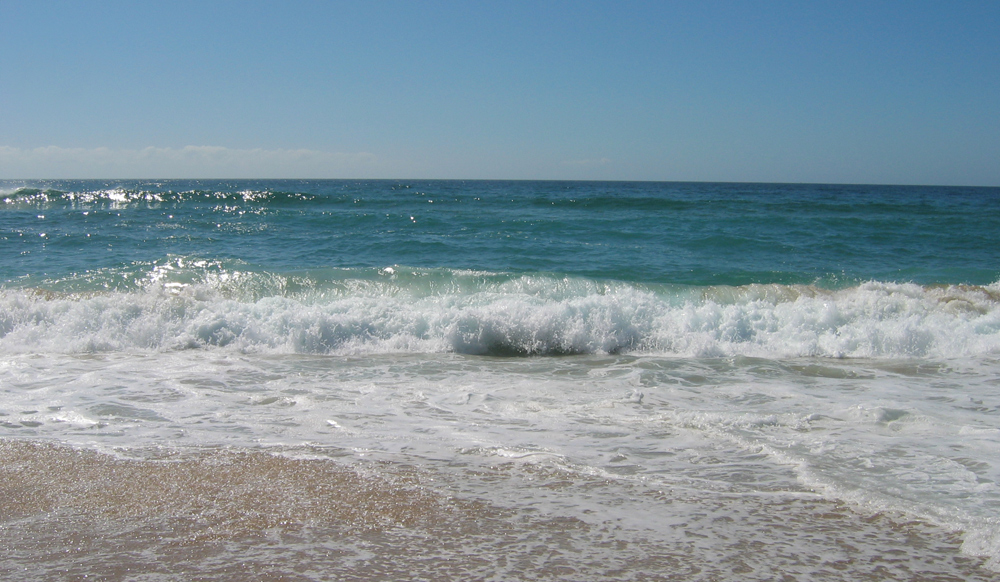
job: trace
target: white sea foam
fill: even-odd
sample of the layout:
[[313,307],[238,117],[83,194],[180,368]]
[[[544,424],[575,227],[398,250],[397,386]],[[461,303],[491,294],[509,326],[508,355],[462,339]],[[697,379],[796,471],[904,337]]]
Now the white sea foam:
[[765,286],[657,289],[536,276],[490,281],[473,275],[435,282],[398,282],[375,279],[345,279],[323,286],[299,284],[303,292],[273,293],[289,286],[286,278],[231,271],[211,273],[200,281],[178,281],[155,270],[144,287],[131,292],[61,294],[11,289],[0,291],[0,350],[10,353],[27,351],[86,352],[219,348],[258,353],[361,353],[574,354],[628,353],[707,357],[947,358],[1000,352],[1000,289],[996,287],[932,287],[874,282],[838,291],[823,291],[809,287]]
[[[503,463],[551,467],[586,478],[621,479],[656,487],[700,488],[718,495],[809,491],[869,512],[898,512],[965,533],[965,552],[982,556],[1000,556],[1000,525],[993,516],[1000,503],[995,384],[1000,348],[1000,287],[935,287],[875,282],[833,291],[807,286],[690,287],[641,285],[552,276],[390,269],[281,276],[215,263],[177,263],[153,268],[116,292],[0,289],[0,429],[8,434],[114,446],[294,446],[335,443],[357,459],[415,458],[446,468]],[[478,358],[482,355],[583,355],[579,357]],[[551,503],[543,494],[532,503]]]
[[[584,519],[615,520],[672,540],[688,517],[677,504],[684,495],[714,508],[720,519],[738,519],[745,497],[767,495],[792,499],[808,494],[843,503],[865,515],[887,512],[965,532],[967,554],[997,556],[1000,466],[996,444],[996,358],[969,358],[938,365],[926,360],[690,358],[635,355],[528,358],[484,358],[451,353],[342,356],[246,353],[224,348],[100,353],[7,353],[0,375],[0,430],[8,437],[51,439],[109,450],[173,447],[183,448],[314,447],[361,461],[400,461],[433,468],[455,478],[462,495],[470,494],[464,472],[522,478],[529,488],[536,473],[555,472],[565,475],[527,498],[518,487],[475,490],[482,497],[560,516],[566,512]],[[636,486],[649,491],[670,490],[665,505],[640,502],[624,509],[614,496],[632,497],[618,489]],[[595,480],[608,490],[605,498],[583,484]],[[734,524],[725,535],[752,536],[752,532]]]

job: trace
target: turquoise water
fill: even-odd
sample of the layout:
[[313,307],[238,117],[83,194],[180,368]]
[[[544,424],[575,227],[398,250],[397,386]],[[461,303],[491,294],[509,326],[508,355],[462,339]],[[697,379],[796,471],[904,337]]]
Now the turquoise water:
[[[17,552],[2,572],[167,580],[175,574],[237,580],[264,574],[283,579],[653,579],[770,580],[783,575],[830,579],[997,578],[1000,551],[1000,189],[887,186],[481,181],[0,181],[0,538]],[[334,492],[345,467],[358,482]]]
[[669,183],[384,181],[227,181],[111,182],[81,181],[1,185],[4,211],[0,217],[7,257],[0,266],[0,279],[8,285],[52,285],[57,278],[132,265],[139,269],[174,256],[243,261],[252,269],[282,273],[298,269],[366,268],[396,265],[519,273],[537,272],[633,282],[694,285],[813,284],[835,288],[870,280],[927,284],[990,284],[1000,279],[1000,252],[994,242],[1000,229],[1000,189],[975,188]]

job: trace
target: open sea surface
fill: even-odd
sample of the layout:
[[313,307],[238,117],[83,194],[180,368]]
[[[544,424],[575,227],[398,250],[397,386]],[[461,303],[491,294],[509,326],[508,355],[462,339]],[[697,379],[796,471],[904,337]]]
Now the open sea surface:
[[180,181],[0,181],[0,578],[36,580],[911,580],[1000,580],[1000,188],[528,181]]

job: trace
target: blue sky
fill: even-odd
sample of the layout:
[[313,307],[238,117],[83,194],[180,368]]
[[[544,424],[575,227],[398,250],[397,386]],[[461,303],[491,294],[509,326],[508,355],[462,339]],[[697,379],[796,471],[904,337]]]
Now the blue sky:
[[0,178],[126,178],[221,177],[598,179],[1000,185],[1000,1],[681,2],[213,2],[67,2],[0,0]]

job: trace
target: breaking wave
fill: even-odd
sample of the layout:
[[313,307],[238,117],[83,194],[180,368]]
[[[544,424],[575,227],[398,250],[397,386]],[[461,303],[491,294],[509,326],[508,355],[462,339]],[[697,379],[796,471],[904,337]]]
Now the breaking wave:
[[113,187],[74,191],[65,191],[53,188],[40,188],[24,187],[0,193],[0,203],[9,207],[58,207],[62,208],[91,207],[111,207],[118,208],[168,204],[175,205],[185,203],[222,203],[268,205],[296,204],[314,199],[314,195],[301,193],[251,189],[232,191],[194,188],[187,190],[165,190],[158,188],[128,188],[117,186]]
[[253,270],[239,263],[175,259],[125,270],[97,272],[40,286],[0,289],[0,352],[90,352],[195,349],[231,349],[252,353],[316,353],[335,354],[451,352],[499,356],[625,353],[710,357],[726,356],[868,358],[957,357],[1000,352],[1000,286],[924,286],[873,281],[835,291],[804,285],[691,286],[638,284],[545,274],[521,274],[394,267],[378,269],[334,269],[281,273]]

